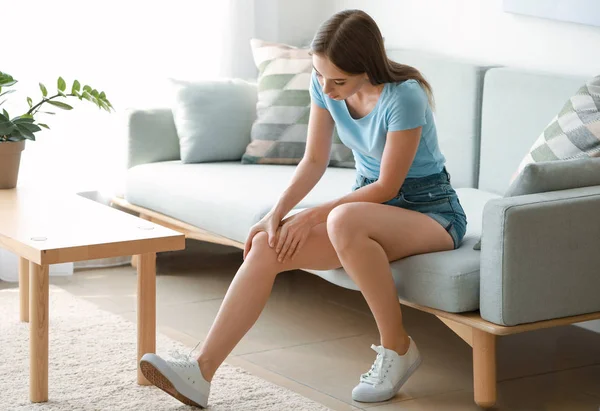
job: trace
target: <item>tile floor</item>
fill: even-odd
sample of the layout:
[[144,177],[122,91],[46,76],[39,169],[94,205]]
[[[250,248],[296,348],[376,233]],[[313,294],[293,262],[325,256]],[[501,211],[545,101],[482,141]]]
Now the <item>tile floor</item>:
[[[403,308],[406,326],[418,345],[423,357],[423,364],[395,398],[385,403],[365,405],[351,401],[351,391],[361,373],[369,368],[375,356],[369,345],[378,342],[377,329],[366,303],[360,293],[335,286],[311,274],[295,271],[282,274],[276,280],[272,296],[259,320],[235,349],[226,362],[246,369],[256,375],[297,392],[336,410],[354,410],[367,409],[375,411],[420,410],[464,410],[479,409],[473,402],[472,358],[470,348],[435,317],[407,307]],[[576,326],[566,326],[500,338],[498,342],[498,410],[600,410],[600,333]],[[227,247],[188,240],[186,251],[159,254],[157,262],[157,323],[160,331],[192,347],[206,336],[227,289],[242,260],[240,251]],[[71,277],[54,277],[50,282],[102,307],[135,322],[136,272],[131,266],[114,268],[81,270]],[[0,288],[17,287],[16,283],[0,283]]]

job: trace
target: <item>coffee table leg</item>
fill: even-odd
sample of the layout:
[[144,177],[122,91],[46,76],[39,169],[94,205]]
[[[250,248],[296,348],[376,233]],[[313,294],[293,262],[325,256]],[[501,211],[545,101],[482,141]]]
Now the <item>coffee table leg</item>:
[[48,265],[39,266],[31,261],[29,266],[30,282],[30,296],[29,296],[30,308],[30,400],[35,403],[48,401],[48,350],[49,342],[48,338],[49,300],[49,269]]
[[156,347],[156,253],[146,253],[138,256],[137,261],[137,284],[138,306],[137,314],[138,332],[138,355],[137,362],[138,366],[137,379],[138,384],[143,385],[148,385],[152,384],[142,375],[139,364],[141,357],[146,353],[155,353]]
[[29,262],[27,259],[20,257],[19,260],[19,283],[20,305],[20,322],[29,322]]

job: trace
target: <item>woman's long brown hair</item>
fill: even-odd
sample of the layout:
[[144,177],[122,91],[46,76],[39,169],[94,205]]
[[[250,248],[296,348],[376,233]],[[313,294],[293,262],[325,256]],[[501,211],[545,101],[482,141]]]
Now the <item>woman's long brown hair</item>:
[[355,75],[366,73],[372,85],[401,82],[411,79],[417,80],[427,93],[430,104],[434,108],[434,100],[431,86],[419,71],[413,67],[392,61],[387,56],[382,35],[376,23],[368,14],[361,10],[345,10],[335,14],[320,26],[311,44],[311,52],[327,57],[333,64],[346,73]]

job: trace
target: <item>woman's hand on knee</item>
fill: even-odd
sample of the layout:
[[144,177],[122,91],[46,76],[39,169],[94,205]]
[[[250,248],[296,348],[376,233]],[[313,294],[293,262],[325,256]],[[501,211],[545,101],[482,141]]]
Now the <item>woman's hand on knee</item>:
[[268,242],[269,246],[273,248],[276,243],[276,233],[282,219],[272,214],[273,213],[269,213],[251,228],[249,234],[245,243],[243,258],[245,259],[252,247],[254,238],[258,233],[263,232],[267,233],[268,238]]
[[313,226],[313,219],[307,209],[284,220],[282,225],[278,228],[276,235],[277,243],[275,250],[278,256],[278,262],[283,263],[292,260],[304,244],[308,237]]

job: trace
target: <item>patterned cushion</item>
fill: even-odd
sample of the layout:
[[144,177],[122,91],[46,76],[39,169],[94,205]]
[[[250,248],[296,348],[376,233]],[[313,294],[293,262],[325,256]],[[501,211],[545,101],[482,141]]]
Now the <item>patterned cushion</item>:
[[595,157],[600,156],[600,75],[587,82],[566,102],[562,109],[539,136],[519,166],[517,173],[521,172],[527,164],[535,162],[571,159],[586,157]]
[[[259,72],[257,81],[258,87],[257,118],[251,128],[251,141],[242,157],[242,163],[251,164],[298,164],[302,158],[305,150],[310,108],[309,86],[312,69],[312,60],[308,49],[298,48],[287,45],[252,39],[251,44],[254,59]],[[334,130],[333,141],[329,166],[354,168],[354,159],[351,150],[343,145]]]
[[[600,157],[600,76],[596,76],[584,84],[565,104],[560,112],[552,120],[535,142],[519,166],[517,171],[513,176],[511,186],[505,194],[505,197],[511,196],[519,190],[518,186],[529,180],[529,176],[520,176],[528,164],[558,160],[565,160],[594,157]],[[473,248],[477,250],[481,249],[481,239]],[[533,172],[534,168],[528,171]]]

